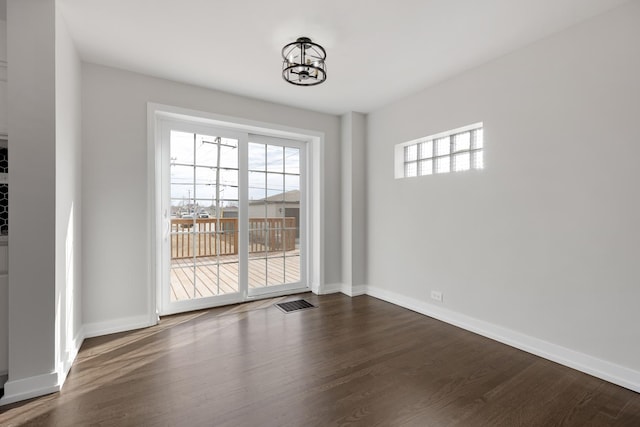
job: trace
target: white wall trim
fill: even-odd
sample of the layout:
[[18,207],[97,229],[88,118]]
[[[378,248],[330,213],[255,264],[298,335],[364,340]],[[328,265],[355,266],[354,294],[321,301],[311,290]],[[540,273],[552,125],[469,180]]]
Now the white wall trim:
[[57,372],[51,372],[51,373],[39,375],[13,381],[8,381],[4,386],[5,394],[0,400],[0,406],[1,406],[36,397],[52,393],[59,391],[61,387],[59,383],[59,376]]
[[111,320],[110,321],[90,323],[84,325],[84,337],[88,338],[139,329],[156,325],[158,321],[155,321],[155,312],[152,316],[144,315],[130,317]]
[[[148,326],[149,320],[148,316],[139,316],[108,322],[96,323],[82,326],[74,338],[64,360],[59,363],[56,371],[49,374],[45,374],[14,381],[8,381],[4,384],[5,394],[0,401],[0,406],[60,391],[76,358],[85,338],[129,330],[137,329]],[[0,372],[0,384],[7,379],[7,372]]]
[[312,282],[311,285],[311,290],[314,294],[319,295],[321,294],[320,289],[320,285],[317,283]]
[[330,284],[325,284],[321,292],[314,292],[317,294],[321,294],[342,293],[348,296],[353,297],[366,294],[367,286],[365,285],[354,285],[343,283],[334,283]]
[[147,269],[147,276],[146,285],[148,314],[159,317],[161,303],[158,290],[161,277],[161,255],[157,248],[162,244],[160,239],[162,228],[162,224],[157,221],[156,213],[161,208],[159,195],[155,193],[159,190],[159,184],[157,180],[158,173],[157,169],[160,158],[156,153],[158,149],[156,140],[158,132],[155,110],[147,103],[147,220],[147,240],[149,244],[146,255]]
[[71,348],[66,354],[66,359],[61,362],[58,370],[60,387],[62,386],[66,380],[68,374],[73,364],[84,341],[85,337],[84,326],[82,326],[74,338],[71,344]]
[[367,292],[367,286],[365,285],[343,285],[340,291],[344,294],[348,296],[353,297],[366,294]]
[[340,288],[338,292],[340,292],[346,295],[351,297],[355,295],[352,294],[352,284],[343,283]]
[[320,288],[319,292],[314,292],[321,295],[328,294],[337,293],[341,292],[344,285],[340,283],[332,283],[330,284],[325,284]]
[[596,377],[640,393],[640,372],[608,361],[604,360],[506,328],[412,298],[391,291],[369,286],[366,293],[371,296],[400,306],[486,337]]

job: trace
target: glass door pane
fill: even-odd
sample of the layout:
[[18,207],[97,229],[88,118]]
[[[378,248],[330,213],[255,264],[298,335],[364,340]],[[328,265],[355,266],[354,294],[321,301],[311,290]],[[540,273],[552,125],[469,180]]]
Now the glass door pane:
[[240,292],[238,257],[238,231],[239,188],[238,143],[237,139],[191,132],[170,130],[170,141],[169,189],[170,197],[170,281],[169,303],[221,296]]
[[301,172],[302,147],[294,143],[290,147],[285,140],[273,144],[265,143],[250,137],[248,148],[248,174],[249,190],[248,212],[249,222],[248,275],[249,295],[258,294],[299,287],[301,282],[301,250],[300,220],[304,207],[301,191]]
[[158,241],[162,241],[162,291],[159,296],[160,313],[167,314],[244,301],[253,297],[307,288],[305,252],[305,143],[297,141],[256,135],[189,122],[168,120],[162,123],[162,211],[156,213],[163,227],[158,227]]

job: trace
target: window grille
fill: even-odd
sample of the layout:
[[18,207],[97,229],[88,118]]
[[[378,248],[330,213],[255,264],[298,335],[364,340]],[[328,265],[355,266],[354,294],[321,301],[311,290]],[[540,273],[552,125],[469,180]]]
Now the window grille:
[[481,122],[473,125],[430,136],[416,140],[396,145],[396,178],[402,178],[483,169],[484,165],[483,154],[484,143],[483,138],[483,126]]

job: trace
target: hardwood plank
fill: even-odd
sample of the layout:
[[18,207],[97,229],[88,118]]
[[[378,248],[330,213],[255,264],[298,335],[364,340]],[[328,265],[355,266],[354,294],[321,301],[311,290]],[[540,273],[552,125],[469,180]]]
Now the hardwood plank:
[[309,293],[301,295],[319,307],[286,315],[271,304],[301,296],[284,297],[166,317],[156,327],[86,340],[71,371],[62,392],[0,408],[0,425],[58,425],[153,426],[157,425],[276,426],[388,425],[417,426],[554,426],[640,426],[640,395],[590,376],[368,296],[350,298],[340,294],[318,296]]

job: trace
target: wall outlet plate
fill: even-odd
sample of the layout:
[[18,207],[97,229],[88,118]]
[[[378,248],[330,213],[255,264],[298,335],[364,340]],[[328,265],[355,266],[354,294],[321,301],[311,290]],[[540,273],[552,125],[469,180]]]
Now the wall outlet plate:
[[443,296],[442,292],[438,291],[433,291],[432,289],[431,294],[431,299],[441,302],[443,301]]

